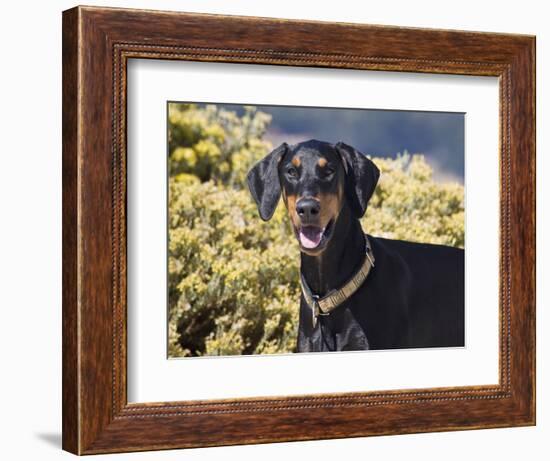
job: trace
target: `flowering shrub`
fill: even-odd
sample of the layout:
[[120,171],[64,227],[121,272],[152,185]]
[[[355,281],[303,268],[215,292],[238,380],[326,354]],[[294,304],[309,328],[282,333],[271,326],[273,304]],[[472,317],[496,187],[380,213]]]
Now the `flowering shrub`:
[[[225,355],[293,352],[295,348],[300,294],[299,281],[299,249],[291,230],[284,205],[280,203],[271,221],[263,223],[245,184],[246,173],[254,163],[268,153],[272,146],[262,139],[270,117],[248,106],[242,116],[212,105],[204,107],[177,103],[169,106],[169,283],[169,355],[173,357],[207,355]],[[464,243],[464,214],[463,187],[456,184],[440,184],[432,181],[432,170],[422,156],[405,155],[395,159],[373,158],[381,172],[380,181],[362,223],[365,230],[370,234],[392,238],[445,244],[462,247]]]
[[464,187],[456,183],[438,183],[433,181],[431,168],[421,155],[404,155],[396,159],[376,158],[372,159],[381,171],[379,182],[371,199],[366,214],[362,220],[363,229],[370,234],[377,236],[396,239],[449,245],[464,248]]

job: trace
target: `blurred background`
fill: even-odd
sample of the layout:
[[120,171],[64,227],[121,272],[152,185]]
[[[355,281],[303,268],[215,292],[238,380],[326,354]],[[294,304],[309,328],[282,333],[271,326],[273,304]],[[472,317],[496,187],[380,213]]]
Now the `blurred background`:
[[299,279],[299,248],[292,232],[284,205],[280,203],[272,219],[268,223],[261,220],[246,184],[246,175],[250,168],[284,140],[291,144],[312,138],[333,142],[342,141],[352,145],[371,158],[381,171],[379,182],[361,222],[364,230],[373,235],[389,238],[464,247],[464,114],[368,110],[205,104],[170,102],[168,106],[168,170],[169,174],[168,249],[168,355],[172,358],[195,356],[290,353],[295,352],[300,294]]
[[[265,138],[275,146],[285,142],[292,144],[309,139],[318,139],[333,143],[343,141],[370,155],[394,158],[404,152],[422,153],[433,170],[433,179],[440,182],[453,181],[464,183],[464,113],[356,109],[293,107],[256,105],[257,109],[271,116],[271,122],[267,128]],[[218,105],[242,115],[244,106],[233,104]]]

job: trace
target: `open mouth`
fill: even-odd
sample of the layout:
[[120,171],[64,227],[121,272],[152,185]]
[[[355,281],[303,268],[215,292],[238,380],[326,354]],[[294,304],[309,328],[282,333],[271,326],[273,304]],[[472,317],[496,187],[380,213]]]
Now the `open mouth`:
[[300,243],[303,248],[309,250],[313,250],[322,247],[330,237],[332,232],[333,226],[333,220],[331,220],[324,228],[317,226],[312,225],[302,226],[297,233],[298,233],[298,238]]

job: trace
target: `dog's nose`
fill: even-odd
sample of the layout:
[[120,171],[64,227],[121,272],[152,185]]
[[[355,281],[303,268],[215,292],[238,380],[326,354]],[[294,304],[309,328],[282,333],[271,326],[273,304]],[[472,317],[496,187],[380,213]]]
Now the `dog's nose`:
[[298,201],[296,205],[296,210],[301,219],[307,221],[317,217],[320,211],[320,202],[312,198],[305,198]]

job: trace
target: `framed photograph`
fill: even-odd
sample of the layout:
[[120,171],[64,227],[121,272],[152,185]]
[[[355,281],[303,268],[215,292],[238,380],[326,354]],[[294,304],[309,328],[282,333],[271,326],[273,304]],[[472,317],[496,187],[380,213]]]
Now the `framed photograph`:
[[83,454],[535,425],[535,40],[532,36],[88,7],[76,7],[63,13],[63,449]]

